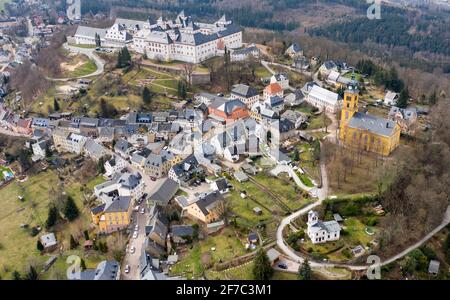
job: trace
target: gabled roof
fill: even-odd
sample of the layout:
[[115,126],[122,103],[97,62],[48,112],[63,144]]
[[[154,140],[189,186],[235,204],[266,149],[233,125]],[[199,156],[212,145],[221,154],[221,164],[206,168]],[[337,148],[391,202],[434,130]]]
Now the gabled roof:
[[129,209],[131,202],[131,196],[120,196],[115,199],[114,198],[112,202],[105,210],[106,213],[121,212],[127,212]]
[[269,85],[265,88],[265,91],[270,94],[275,94],[279,93],[283,91],[282,87],[277,83],[273,83]]
[[237,99],[232,99],[230,100],[226,100],[224,101],[220,100],[216,100],[210,104],[210,108],[211,107],[215,109],[220,110],[224,112],[228,115],[232,114],[234,110],[239,109],[237,108],[242,108],[246,109],[246,105],[241,101]]
[[208,194],[202,197],[194,203],[199,207],[199,208],[204,215],[207,216],[216,206],[223,198],[221,194],[217,191]]
[[177,192],[179,188],[179,184],[173,180],[168,178],[167,178],[157,187],[155,192],[149,197],[149,200],[154,201],[156,201],[164,204],[168,204],[169,201],[174,197]]
[[233,86],[231,93],[232,95],[237,95],[246,98],[250,98],[259,95],[258,91],[254,88],[247,85],[241,84],[237,84]]

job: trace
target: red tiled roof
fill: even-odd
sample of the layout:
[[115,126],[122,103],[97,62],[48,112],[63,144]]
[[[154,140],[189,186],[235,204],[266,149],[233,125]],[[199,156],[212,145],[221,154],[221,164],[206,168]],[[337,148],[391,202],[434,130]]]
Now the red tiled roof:
[[277,83],[273,83],[271,84],[265,88],[266,92],[267,92],[271,94],[275,94],[279,93],[283,91],[281,86]]

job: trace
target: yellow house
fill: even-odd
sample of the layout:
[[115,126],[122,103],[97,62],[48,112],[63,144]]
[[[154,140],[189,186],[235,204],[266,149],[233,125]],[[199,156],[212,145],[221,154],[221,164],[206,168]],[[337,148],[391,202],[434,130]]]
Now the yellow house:
[[114,199],[108,204],[103,204],[91,210],[91,214],[93,223],[99,226],[99,232],[107,234],[116,231],[126,228],[131,224],[132,205],[131,196],[121,196]]
[[212,223],[220,220],[222,213],[223,207],[223,203],[224,199],[218,191],[216,191],[208,194],[198,199],[198,200],[184,208],[184,215],[201,221],[206,224]]
[[343,106],[342,107],[339,138],[345,146],[364,151],[373,152],[385,156],[387,156],[399,146],[401,128],[397,123],[389,120],[371,115],[358,112],[359,91],[353,74],[352,80],[344,94]]

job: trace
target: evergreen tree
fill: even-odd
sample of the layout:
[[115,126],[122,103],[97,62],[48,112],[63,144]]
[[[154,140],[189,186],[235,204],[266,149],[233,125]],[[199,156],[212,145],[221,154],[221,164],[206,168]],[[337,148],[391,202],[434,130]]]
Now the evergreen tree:
[[86,241],[89,240],[90,240],[89,234],[88,230],[86,230],[82,233],[84,233],[84,236]]
[[86,265],[84,259],[81,259],[80,263],[80,267],[81,271],[85,271],[86,269]]
[[432,105],[436,104],[437,100],[437,98],[436,91],[435,91],[430,95],[429,102]]
[[39,251],[43,251],[44,249],[44,247],[40,240],[38,238],[37,243],[37,250]]
[[36,270],[33,266],[30,266],[30,269],[28,273],[25,278],[27,280],[37,280],[38,278],[38,274]]
[[12,279],[15,280],[22,280],[21,275],[16,269],[15,271],[13,271],[12,275]]
[[59,103],[57,99],[55,97],[54,100],[54,104],[53,102],[54,111],[59,111],[60,109]]
[[266,253],[263,248],[260,248],[257,252],[254,260],[253,271],[252,269],[253,276],[255,280],[269,280],[273,274],[273,270],[270,263],[269,259]]
[[299,161],[300,159],[300,157],[298,149],[295,149],[293,153],[292,158],[294,161]]
[[142,98],[144,103],[147,105],[149,105],[151,103],[152,99],[152,94],[150,90],[146,87],[144,87],[142,94]]
[[72,197],[69,196],[67,199],[64,209],[64,214],[70,222],[76,219],[79,215],[79,211]]
[[100,37],[98,33],[96,33],[95,36],[95,41],[96,47],[101,47],[101,41]]
[[58,211],[56,207],[55,206],[51,206],[49,209],[45,227],[48,229],[55,225],[58,219]]
[[71,234],[70,236],[70,249],[73,250],[77,248],[79,244],[78,244],[77,240],[76,242],[74,238]]
[[105,158],[103,155],[99,160],[97,164],[97,169],[98,173],[102,174],[105,173],[105,168],[104,166],[105,162]]
[[301,280],[310,280],[311,278],[311,268],[309,264],[308,260],[304,260],[304,261],[300,266],[298,272],[298,278]]
[[397,102],[397,106],[401,108],[406,108],[408,104],[409,96],[409,92],[407,88],[406,88],[402,90],[399,96],[399,98]]

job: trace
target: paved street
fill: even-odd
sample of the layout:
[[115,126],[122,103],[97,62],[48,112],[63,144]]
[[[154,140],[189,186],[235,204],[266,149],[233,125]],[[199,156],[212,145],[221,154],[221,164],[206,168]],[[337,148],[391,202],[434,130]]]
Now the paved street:
[[[121,272],[122,270],[121,279],[126,280],[140,280],[139,267],[139,261],[145,239],[145,227],[147,223],[148,218],[150,217],[148,208],[143,203],[139,208],[146,207],[146,211],[145,214],[141,214],[140,210],[133,213],[133,220],[135,221],[132,226],[131,232],[134,232],[134,228],[137,223],[139,227],[138,232],[139,232],[138,237],[135,239],[131,237],[128,244],[127,251],[122,261]],[[130,265],[130,273],[126,274],[124,270],[126,265]],[[130,250],[133,245],[136,249],[135,252],[131,254]]]

